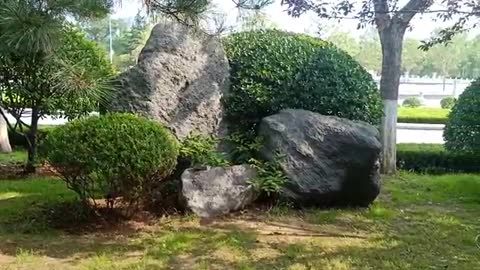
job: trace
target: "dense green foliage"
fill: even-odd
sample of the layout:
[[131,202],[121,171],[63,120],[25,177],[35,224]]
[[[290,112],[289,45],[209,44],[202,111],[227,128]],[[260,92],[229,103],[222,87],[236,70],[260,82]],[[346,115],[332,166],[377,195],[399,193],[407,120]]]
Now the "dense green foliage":
[[444,124],[447,122],[447,118],[450,111],[449,109],[436,108],[426,107],[418,107],[414,108],[406,107],[398,107],[398,123],[416,123],[439,124]]
[[412,108],[416,108],[422,106],[422,104],[420,100],[416,97],[411,97],[407,98],[403,101],[402,106]]
[[474,154],[480,157],[480,79],[473,82],[460,96],[457,102],[450,113],[444,132],[444,136],[446,143],[445,145],[448,150],[458,152]]
[[378,123],[382,113],[380,95],[370,75],[356,62],[348,55],[327,42],[309,36],[290,33],[274,30],[257,31],[236,33],[225,38],[224,42],[231,67],[232,90],[225,100],[228,116],[239,121],[244,121],[251,124],[256,123],[262,118],[286,108],[300,108],[328,115],[335,115],[357,120],[361,120],[371,123]]
[[249,163],[257,170],[257,177],[251,180],[250,183],[256,190],[268,196],[276,195],[276,194],[281,192],[282,188],[288,179],[283,172],[280,166],[277,161],[269,162],[263,162],[253,159],[251,159]]
[[132,203],[148,197],[152,187],[158,182],[170,175],[174,169],[177,162],[178,150],[178,143],[168,130],[155,122],[138,116],[127,114],[108,114],[100,117],[92,117],[75,120],[61,127],[56,128],[48,135],[41,148],[43,154],[48,162],[62,177],[70,189],[76,192],[82,200],[92,199],[99,195],[110,199],[120,197],[126,202]]
[[442,99],[441,102],[441,108],[446,109],[452,109],[456,102],[456,98],[452,96],[451,97],[447,97]]
[[480,172],[480,164],[478,161],[478,157],[474,155],[463,153],[457,153],[446,151],[442,144],[399,144],[397,147],[397,163],[399,168],[406,170],[418,172],[438,173],[455,172]]
[[[38,120],[45,115],[53,115],[71,118],[83,116],[97,109],[99,103],[108,93],[108,80],[112,73],[111,67],[105,57],[105,52],[98,47],[94,42],[85,39],[84,34],[70,27],[63,27],[62,36],[56,51],[45,60],[44,53],[26,54],[20,54],[13,52],[0,57],[0,61],[3,65],[0,69],[0,74],[9,80],[0,82],[0,86],[4,88],[4,93],[0,97],[0,105],[16,118],[32,115],[30,123],[19,122],[15,125],[11,124],[10,132],[15,133],[13,145],[17,139],[26,141],[22,144],[29,149],[29,156],[28,163],[31,168],[35,162],[37,140],[42,137],[38,132]],[[25,111],[31,108],[31,112]]]

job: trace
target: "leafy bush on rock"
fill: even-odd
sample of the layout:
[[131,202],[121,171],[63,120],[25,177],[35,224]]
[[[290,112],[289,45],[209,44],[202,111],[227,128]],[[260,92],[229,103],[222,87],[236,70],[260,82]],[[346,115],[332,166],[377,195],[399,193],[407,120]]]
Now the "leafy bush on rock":
[[378,123],[382,115],[382,109],[380,95],[375,83],[369,73],[365,70],[350,56],[329,43],[310,36],[273,30],[258,31],[235,33],[225,38],[224,42],[231,67],[232,90],[225,100],[228,116],[247,125],[255,124],[262,118],[276,113],[283,109],[290,108],[304,109],[327,115],[334,115],[355,120],[362,120],[374,124]]

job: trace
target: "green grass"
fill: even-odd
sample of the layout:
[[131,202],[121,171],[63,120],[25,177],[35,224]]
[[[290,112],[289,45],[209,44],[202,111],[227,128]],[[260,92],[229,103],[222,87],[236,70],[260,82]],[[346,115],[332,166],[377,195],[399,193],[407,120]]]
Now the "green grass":
[[21,147],[15,147],[11,153],[0,153],[0,165],[19,164],[24,164],[27,158],[26,150]]
[[[29,220],[42,205],[72,200],[73,196],[57,178],[32,179],[24,181],[0,180],[0,222],[19,225],[0,231],[0,269],[166,269],[346,269],[460,269],[471,270],[480,269],[480,249],[476,247],[474,238],[480,234],[480,175],[462,174],[437,176],[402,173],[397,176],[386,178],[381,197],[368,209],[324,209],[294,210],[286,206],[276,207],[268,212],[250,211],[242,215],[221,219],[208,226],[199,225],[199,220],[190,216],[174,216],[159,219],[155,224],[139,227],[133,222],[113,231],[103,231],[79,234],[71,234],[51,229],[41,224],[41,220]],[[24,231],[26,221],[38,230]]]
[[441,124],[445,124],[450,110],[448,109],[437,108],[423,107],[414,108],[402,107],[398,107],[398,123],[418,123]]
[[36,177],[36,178],[20,180],[0,180],[0,231],[7,231],[12,229],[24,231],[37,231],[42,230],[48,226],[41,220],[43,217],[38,215],[45,206],[54,205],[64,201],[72,201],[76,195],[66,188],[64,182],[56,178],[42,177],[43,178]]
[[443,144],[421,144],[407,143],[403,143],[401,144],[397,144],[397,150],[400,151],[424,152],[440,152],[445,151],[444,146]]

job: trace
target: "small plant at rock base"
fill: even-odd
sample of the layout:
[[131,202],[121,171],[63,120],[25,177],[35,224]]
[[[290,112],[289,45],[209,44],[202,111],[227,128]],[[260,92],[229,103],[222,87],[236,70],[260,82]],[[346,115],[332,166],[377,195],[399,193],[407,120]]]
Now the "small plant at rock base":
[[236,163],[240,164],[245,163],[249,163],[251,159],[258,159],[258,154],[260,150],[263,146],[263,138],[257,136],[253,130],[250,130],[245,132],[235,132],[230,135],[227,139],[232,145],[233,147],[230,154],[231,154],[232,158]]
[[218,144],[218,140],[210,136],[194,135],[190,134],[187,138],[185,138],[181,144],[179,153],[180,153],[179,157],[180,159],[188,161],[189,166],[203,165],[216,166],[225,166],[229,165],[228,160],[220,153],[216,149]]
[[260,161],[255,159],[251,159],[249,163],[255,168],[257,169],[257,177],[250,181],[250,183],[257,191],[265,193],[268,196],[279,193],[284,184],[289,180],[287,178],[281,169],[279,164],[277,161],[269,162]]
[[420,100],[416,97],[409,97],[403,101],[402,106],[407,107],[414,108],[423,106]]
[[441,102],[441,108],[446,109],[452,109],[455,104],[457,100],[456,98],[451,96],[452,97],[447,97],[442,99]]

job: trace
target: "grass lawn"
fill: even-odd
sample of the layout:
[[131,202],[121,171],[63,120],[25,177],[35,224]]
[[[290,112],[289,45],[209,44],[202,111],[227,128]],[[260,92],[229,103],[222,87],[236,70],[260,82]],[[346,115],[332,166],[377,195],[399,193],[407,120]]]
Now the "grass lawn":
[[4,164],[22,164],[26,162],[27,156],[26,150],[20,147],[17,147],[13,149],[12,153],[0,153],[0,165]]
[[386,179],[382,195],[370,209],[327,210],[313,209],[301,211],[278,206],[265,213],[252,209],[240,215],[227,217],[208,225],[200,225],[198,218],[187,216],[175,216],[162,218],[151,224],[145,224],[133,221],[113,230],[74,234],[48,228],[38,213],[41,205],[71,200],[75,197],[58,179],[50,178],[23,180],[0,180],[0,269],[171,269],[408,269],[480,269],[480,249],[476,246],[475,237],[480,234],[480,175],[455,175],[433,176],[402,173],[398,176]]
[[437,108],[425,107],[412,108],[404,107],[398,107],[398,123],[420,123],[441,124],[445,124],[450,110],[448,109]]

